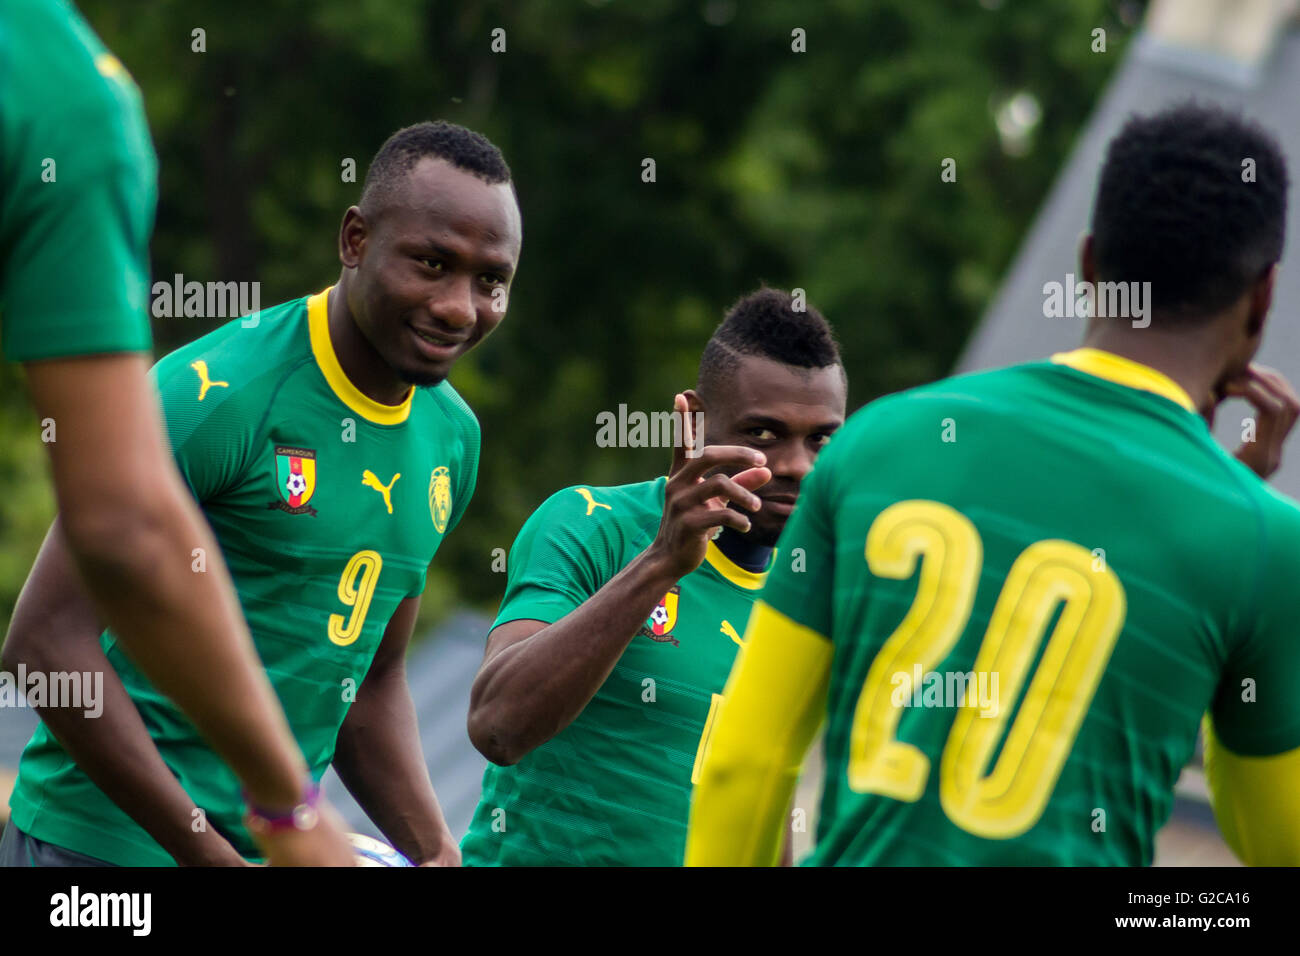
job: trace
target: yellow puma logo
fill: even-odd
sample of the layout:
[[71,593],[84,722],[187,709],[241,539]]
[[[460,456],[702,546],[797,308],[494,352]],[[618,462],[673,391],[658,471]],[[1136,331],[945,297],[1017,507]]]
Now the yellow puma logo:
[[720,631],[726,635],[739,646],[743,648],[745,644],[741,637],[734,628],[726,619],[721,622]]
[[373,472],[367,469],[363,473],[362,484],[380,492],[383,497],[388,513],[393,514],[393,508],[391,503],[390,492],[396,481],[402,476],[397,472],[386,486],[382,484]]
[[196,371],[200,380],[200,389],[198,401],[203,401],[209,389],[213,387],[229,387],[228,381],[211,381],[209,377],[209,371],[205,360],[196,360],[189,365]]
[[583,497],[587,502],[587,507],[586,516],[591,516],[596,508],[605,508],[612,511],[612,507],[607,504],[601,503],[594,500],[590,491],[585,488],[578,488],[574,490]]

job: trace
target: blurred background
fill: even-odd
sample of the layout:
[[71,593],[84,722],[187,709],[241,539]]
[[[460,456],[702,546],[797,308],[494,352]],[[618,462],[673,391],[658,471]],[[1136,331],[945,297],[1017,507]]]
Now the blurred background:
[[[576,0],[564,4],[407,0],[85,0],[80,9],[141,86],[160,163],[159,207],[151,254],[155,280],[260,281],[263,306],[320,290],[337,278],[336,230],[374,152],[395,129],[426,119],[447,118],[487,134],[512,166],[523,212],[525,243],[507,320],[451,377],[482,422],[483,454],[474,502],[432,567],[410,668],[433,777],[454,831],[468,824],[483,765],[463,732],[468,688],[506,576],[491,569],[528,514],[555,489],[571,484],[640,481],[667,469],[664,450],[597,448],[595,417],[600,410],[669,408],[675,391],[693,384],[699,351],[731,302],[760,283],[802,289],[836,328],[850,378],[850,406],[960,370],[1036,358],[1078,342],[1079,319],[1043,319],[1042,285],[1073,269],[1103,146],[1128,114],[1193,94],[1240,107],[1264,120],[1298,157],[1300,58],[1292,0],[1043,0],[1030,4],[988,0],[827,0],[813,5],[797,0]],[[54,510],[37,426],[9,365],[0,369],[0,623],[7,618]],[[1227,862],[1192,766],[1160,848],[1161,863]],[[13,763],[35,720],[27,710],[0,710],[0,765]],[[158,356],[220,324],[176,317],[153,321]],[[1265,359],[1300,374],[1300,353],[1272,331]],[[1300,291],[1285,271],[1275,315],[1300,302]],[[815,815],[813,773],[798,800]],[[1286,470],[1281,486],[1296,493],[1300,471]],[[644,159],[655,161],[655,182],[642,181]],[[356,829],[375,831],[349,806]],[[940,176],[951,158],[956,181]],[[355,182],[341,174],[355,160]]]

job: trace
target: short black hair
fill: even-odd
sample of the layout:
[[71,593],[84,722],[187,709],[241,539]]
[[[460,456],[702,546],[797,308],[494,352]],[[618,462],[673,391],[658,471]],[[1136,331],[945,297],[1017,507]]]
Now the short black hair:
[[696,390],[703,396],[719,394],[729,378],[739,367],[741,356],[758,356],[799,368],[811,370],[838,365],[842,367],[839,348],[830,325],[816,308],[801,301],[802,308],[796,308],[794,298],[789,292],[765,286],[740,298],[730,309],[707,343],[701,357]]
[[1093,255],[1099,279],[1114,282],[1151,281],[1151,313],[1177,321],[1204,319],[1232,304],[1281,256],[1284,244],[1288,180],[1285,157],[1275,138],[1261,127],[1219,108],[1189,101],[1150,116],[1131,118],[1110,144],[1100,176],[1092,217]]
[[430,122],[426,121],[398,130],[387,139],[371,161],[363,184],[360,203],[363,209],[375,211],[387,202],[404,176],[423,158],[431,157],[440,159],[491,184],[512,182],[511,172],[499,149],[483,135],[458,125],[444,121]]

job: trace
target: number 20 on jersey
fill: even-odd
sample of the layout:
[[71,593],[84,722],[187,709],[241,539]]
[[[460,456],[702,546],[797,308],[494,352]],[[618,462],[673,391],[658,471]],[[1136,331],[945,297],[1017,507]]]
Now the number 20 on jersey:
[[[1033,543],[1016,558],[1003,584],[975,659],[974,674],[997,673],[1002,701],[1016,701],[1026,680],[1030,682],[995,763],[993,753],[1010,717],[1009,707],[998,705],[995,716],[985,717],[974,706],[959,706],[939,762],[939,796],[944,813],[958,827],[982,838],[1009,839],[1027,832],[1043,814],[1119,636],[1126,614],[1125,591],[1109,565],[1094,566],[1091,552],[1072,542],[1053,539]],[[912,499],[892,505],[877,516],[866,538],[865,557],[874,576],[902,580],[911,578],[920,562],[916,595],[905,617],[874,657],[857,702],[850,737],[848,783],[856,792],[875,793],[910,803],[920,799],[931,771],[930,760],[920,749],[896,738],[902,709],[893,700],[894,675],[936,669],[955,647],[968,624],[983,563],[983,544],[974,524],[957,510],[938,502]],[[1058,607],[1061,612],[1033,675],[1028,673]]]

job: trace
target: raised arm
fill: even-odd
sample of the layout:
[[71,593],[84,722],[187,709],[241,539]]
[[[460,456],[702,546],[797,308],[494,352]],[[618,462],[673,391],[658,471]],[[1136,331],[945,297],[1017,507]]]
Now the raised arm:
[[[761,501],[751,492],[770,478],[761,452],[737,446],[709,446],[696,458],[686,459],[684,448],[692,446],[688,434],[682,447],[675,448],[659,532],[649,547],[573,610],[553,622],[531,619],[507,620],[490,633],[484,660],[472,688],[468,727],[471,741],[491,762],[511,765],[567,727],[590,702],[639,628],[666,592],[683,576],[699,567],[714,529],[724,526],[747,531],[750,519],[726,506],[728,499],[756,511]],[[719,467],[739,474],[703,476]],[[678,411],[685,408],[685,400],[678,396]]]

